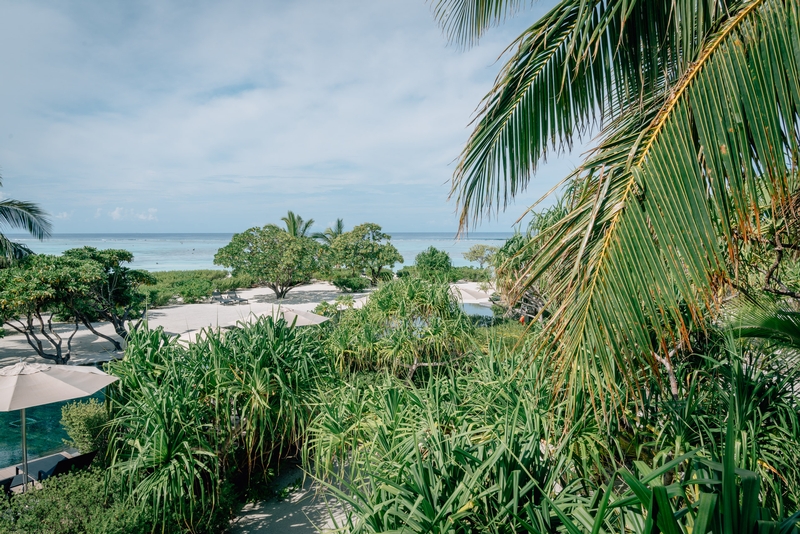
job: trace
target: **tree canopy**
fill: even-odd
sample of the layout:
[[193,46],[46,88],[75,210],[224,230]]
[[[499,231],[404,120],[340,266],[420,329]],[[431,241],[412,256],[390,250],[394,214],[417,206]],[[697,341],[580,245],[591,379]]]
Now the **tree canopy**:
[[483,269],[485,265],[491,263],[492,258],[497,251],[499,247],[490,246],[483,244],[478,244],[471,246],[469,250],[462,255],[467,261],[479,263],[480,268]]
[[403,259],[397,250],[390,242],[391,236],[383,232],[379,225],[372,223],[364,223],[353,228],[350,232],[346,232],[335,238],[330,247],[330,252],[334,262],[358,275],[365,274],[374,284],[378,281],[386,269],[392,269],[396,263],[403,263]]
[[[133,254],[129,251],[118,249],[99,250],[91,246],[64,251],[64,257],[82,261],[89,261],[98,264],[102,271],[102,276],[92,284],[90,290],[81,298],[75,300],[71,311],[93,332],[102,337],[107,337],[95,331],[91,324],[92,320],[100,318],[110,322],[114,327],[116,333],[123,339],[127,339],[128,333],[126,324],[133,319],[140,320],[146,303],[144,295],[138,291],[141,286],[155,284],[156,278],[146,271],[131,269],[122,264],[133,262]],[[119,350],[119,344],[114,340],[109,339]]]
[[430,245],[430,247],[416,256],[415,260],[415,264],[419,277],[430,280],[446,280],[450,271],[452,270],[452,262],[450,256],[446,251],[441,251]]
[[234,269],[233,274],[246,274],[253,277],[274,291],[276,298],[283,299],[290,289],[310,281],[313,274],[318,267],[319,244],[309,237],[295,236],[274,225],[267,225],[263,227],[253,227],[242,233],[235,234],[229,244],[219,250],[214,257],[214,264]]
[[104,276],[98,263],[47,255],[30,255],[11,267],[0,270],[0,317],[5,325],[25,336],[29,344],[39,356],[59,364],[66,363],[70,358],[71,342],[78,325],[76,320],[74,330],[68,338],[65,352],[61,335],[52,327],[53,310],[60,306],[70,309],[76,308],[76,303],[89,295],[93,285],[98,283]]

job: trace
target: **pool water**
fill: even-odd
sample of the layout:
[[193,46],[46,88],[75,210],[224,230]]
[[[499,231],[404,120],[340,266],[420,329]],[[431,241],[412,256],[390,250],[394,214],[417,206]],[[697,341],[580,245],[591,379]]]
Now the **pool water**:
[[[63,442],[69,438],[61,423],[61,407],[73,400],[30,408],[26,410],[28,460],[65,450],[67,446]],[[6,467],[21,463],[22,459],[22,450],[21,423],[20,410],[10,412],[0,412],[0,468]],[[104,399],[102,391],[90,396],[100,400]],[[90,397],[75,400],[87,400]]]

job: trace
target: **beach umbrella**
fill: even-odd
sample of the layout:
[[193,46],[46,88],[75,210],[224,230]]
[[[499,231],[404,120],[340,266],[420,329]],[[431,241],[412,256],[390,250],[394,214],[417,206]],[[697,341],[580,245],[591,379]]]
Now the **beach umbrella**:
[[461,286],[452,286],[454,292],[457,298],[464,304],[491,305],[490,295],[486,292]]
[[88,396],[117,380],[117,378],[109,375],[94,367],[86,367],[62,365],[49,365],[34,363],[20,362],[13,365],[0,368],[0,411],[7,412],[21,409],[21,423],[24,479],[23,490],[24,492],[29,479],[28,470],[26,433],[26,408]]

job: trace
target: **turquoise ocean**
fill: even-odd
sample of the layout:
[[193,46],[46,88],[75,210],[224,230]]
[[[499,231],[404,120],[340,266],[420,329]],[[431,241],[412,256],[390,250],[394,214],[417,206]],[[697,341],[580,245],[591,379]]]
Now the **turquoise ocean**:
[[[210,269],[221,269],[213,264],[213,258],[217,250],[230,242],[233,233],[144,233],[130,234],[117,233],[113,234],[56,234],[42,242],[20,234],[6,234],[9,238],[26,245],[38,254],[60,254],[67,249],[89,246],[101,249],[124,249],[133,253],[134,261],[130,267],[152,271]],[[500,246],[513,234],[509,232],[500,233],[476,232],[457,240],[454,233],[391,233],[391,242],[403,256],[405,265],[412,265],[416,255],[431,246],[449,253],[455,266],[470,265],[462,256],[473,244]]]

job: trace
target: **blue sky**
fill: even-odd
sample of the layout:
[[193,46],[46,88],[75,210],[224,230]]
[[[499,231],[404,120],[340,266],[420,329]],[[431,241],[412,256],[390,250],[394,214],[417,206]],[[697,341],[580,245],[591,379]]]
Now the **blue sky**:
[[[56,232],[233,232],[279,220],[289,209],[316,221],[319,230],[341,217],[348,226],[371,220],[392,231],[455,231],[457,224],[454,203],[446,201],[455,160],[469,135],[469,123],[502,64],[496,61],[508,44],[548,6],[543,2],[488,33],[478,46],[465,51],[447,43],[432,17],[430,5],[421,0],[161,2],[44,2],[3,0],[0,4],[0,60],[4,81],[0,86],[0,172],[4,183],[0,195],[37,202],[52,215]],[[542,168],[529,190],[504,214],[479,226],[476,231],[507,231],[523,210],[578,164],[578,154],[555,158]]]

